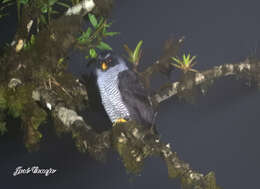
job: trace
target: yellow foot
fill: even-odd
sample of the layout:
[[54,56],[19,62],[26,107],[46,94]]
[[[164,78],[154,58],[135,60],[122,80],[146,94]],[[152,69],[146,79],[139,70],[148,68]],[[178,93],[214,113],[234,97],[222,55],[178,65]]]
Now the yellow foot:
[[114,126],[119,123],[124,123],[128,121],[123,118],[120,118],[114,121],[116,122],[113,123],[113,127]]

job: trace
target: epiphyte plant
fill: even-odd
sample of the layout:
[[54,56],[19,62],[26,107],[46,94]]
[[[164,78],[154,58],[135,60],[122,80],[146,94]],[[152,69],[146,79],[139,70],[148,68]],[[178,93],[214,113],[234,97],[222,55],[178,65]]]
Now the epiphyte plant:
[[134,50],[131,50],[125,43],[124,47],[128,55],[128,61],[129,61],[134,64],[135,68],[136,67],[138,66],[142,55],[142,51],[141,47],[143,43],[143,40],[140,40]]
[[177,68],[182,70],[185,73],[189,71],[196,72],[198,71],[192,68],[196,63],[195,61],[194,63],[194,61],[196,57],[197,56],[192,56],[192,58],[190,54],[187,55],[187,57],[184,53],[183,55],[183,59],[182,60],[178,58],[174,57],[170,57],[178,64],[171,63],[171,65],[177,67]]

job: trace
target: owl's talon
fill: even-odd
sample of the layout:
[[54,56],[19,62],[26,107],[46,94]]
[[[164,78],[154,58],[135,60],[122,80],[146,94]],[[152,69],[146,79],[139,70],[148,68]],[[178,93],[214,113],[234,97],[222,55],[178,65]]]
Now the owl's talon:
[[113,124],[113,126],[117,125],[115,124],[124,123],[128,121],[123,118],[120,118],[116,120],[115,121]]

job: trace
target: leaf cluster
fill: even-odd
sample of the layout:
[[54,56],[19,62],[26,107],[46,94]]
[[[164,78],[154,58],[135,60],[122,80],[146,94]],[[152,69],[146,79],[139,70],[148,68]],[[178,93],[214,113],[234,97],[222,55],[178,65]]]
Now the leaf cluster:
[[99,19],[93,14],[89,13],[88,16],[88,18],[90,22],[92,27],[88,27],[86,31],[81,34],[77,39],[79,44],[82,45],[87,46],[89,49],[89,55],[86,56],[86,59],[91,58],[96,58],[97,56],[96,48],[102,51],[105,50],[112,50],[111,46],[103,41],[103,39],[107,37],[111,37],[116,35],[120,33],[116,32],[111,32],[106,30],[111,26],[112,23],[108,23],[106,19],[104,17],[100,17],[100,19]]
[[31,37],[29,41],[24,44],[23,49],[26,49],[24,50],[31,48],[31,45],[32,47],[35,43],[35,36],[33,35],[31,35]]
[[[38,1],[32,0],[16,0],[17,8],[18,19],[20,22],[20,14],[22,6],[30,6],[33,8],[39,9],[41,14],[40,15],[38,21],[38,22],[46,25],[49,23],[52,16],[52,15],[56,14],[60,14],[62,12],[57,11],[56,8],[61,7],[62,7],[67,9],[71,7],[70,4],[65,3],[60,0],[36,0]],[[2,0],[5,1],[15,1],[13,0]],[[72,0],[70,1],[74,2]]]
[[66,9],[70,8],[71,7],[70,4],[67,4],[59,0],[40,0],[37,5],[38,7],[41,11],[40,22],[44,23],[42,24],[47,24],[47,22],[46,18],[48,19],[48,23],[50,23],[50,20],[53,15],[61,14],[62,13],[58,11],[55,9],[55,5],[57,7],[62,7]]
[[143,42],[144,41],[140,40],[134,50],[131,50],[125,43],[124,47],[128,55],[128,60],[132,63],[137,66],[139,64],[142,53],[142,51],[141,47],[143,43]]
[[177,64],[172,63],[170,64],[182,70],[186,73],[188,71],[198,72],[194,69],[191,68],[195,65],[194,59],[195,61],[196,56],[192,56],[192,58],[189,53],[187,56],[184,54],[183,53],[183,58],[182,60],[178,58],[172,57],[172,61],[173,59]]
[[0,19],[3,18],[3,17],[8,15],[9,14],[5,13],[5,9],[9,7],[13,4],[13,1],[11,0],[0,0]]

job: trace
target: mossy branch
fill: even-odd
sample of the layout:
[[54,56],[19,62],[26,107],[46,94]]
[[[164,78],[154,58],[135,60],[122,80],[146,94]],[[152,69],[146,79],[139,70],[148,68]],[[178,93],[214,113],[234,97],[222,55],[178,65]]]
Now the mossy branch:
[[95,132],[90,125],[86,124],[83,118],[77,114],[75,110],[65,107],[63,102],[60,102],[57,96],[51,91],[44,89],[38,89],[33,92],[33,99],[39,102],[47,108],[50,108],[53,113],[55,119],[58,119],[64,126],[64,132],[68,132],[72,133],[72,136],[75,141],[76,145],[81,152],[89,152],[95,159],[104,160],[107,150],[114,148],[122,159],[127,171],[134,173],[139,173],[142,169],[143,163],[146,158],[152,156],[160,156],[165,162],[168,169],[169,178],[181,179],[182,185],[186,188],[217,189],[220,189],[216,184],[214,173],[210,172],[205,176],[191,169],[188,163],[180,160],[176,153],[171,150],[170,145],[160,141],[160,140],[156,134],[140,125],[133,122],[122,123],[115,126],[111,129],[100,134]]
[[[106,132],[99,134],[95,132],[90,125],[86,124],[83,118],[76,112],[75,107],[67,107],[65,100],[61,101],[60,97],[54,91],[43,88],[39,88],[34,90],[32,94],[32,99],[40,103],[43,107],[49,109],[52,113],[53,118],[57,120],[61,125],[59,132],[67,132],[71,133],[77,147],[81,152],[87,152],[96,159],[103,159],[105,153],[110,147],[110,134]],[[77,98],[82,95],[85,96],[84,90],[86,91],[83,85],[79,85],[73,90],[82,91],[82,93],[77,94]]]
[[[244,61],[237,63],[231,64],[227,64],[216,66],[211,69],[194,73],[186,73],[182,80],[167,84],[159,89],[157,93],[153,97],[158,104],[176,95],[185,95],[184,93],[192,90],[196,87],[199,87],[202,94],[206,94],[209,87],[213,84],[215,80],[220,78],[230,76],[234,76],[237,78],[243,78],[249,81],[250,84],[256,83],[260,88],[260,62],[256,60],[250,59],[249,58]],[[191,96],[195,94],[189,93]]]

